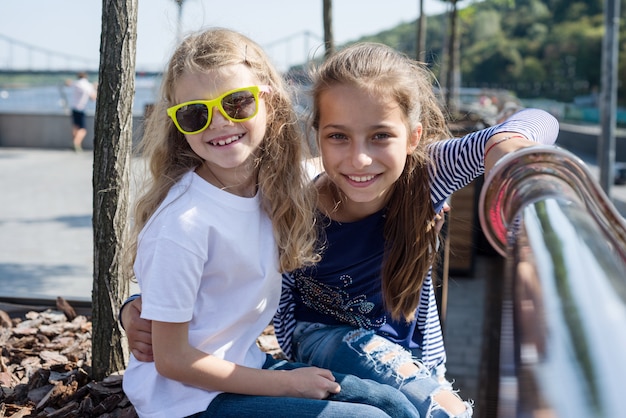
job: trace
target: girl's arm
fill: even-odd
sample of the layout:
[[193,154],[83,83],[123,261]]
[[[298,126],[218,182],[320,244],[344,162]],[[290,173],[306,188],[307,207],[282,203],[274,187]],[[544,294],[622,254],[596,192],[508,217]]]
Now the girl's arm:
[[535,109],[524,109],[508,118],[505,122],[458,138],[436,142],[431,145],[429,150],[432,162],[430,166],[431,190],[431,199],[437,211],[442,203],[455,191],[466,185],[485,172],[485,151],[500,138],[505,136],[518,135],[525,138],[512,138],[496,145],[490,150],[486,166],[491,167],[497,160],[505,154],[521,147],[530,146],[531,142],[549,145],[554,144],[558,135],[559,129],[558,121],[546,111]]
[[308,367],[291,370],[267,370],[244,367],[203,352],[191,346],[188,342],[188,323],[173,323],[152,321],[152,330],[154,358],[157,371],[166,378],[209,390],[215,390],[232,393],[266,396],[281,396],[320,399],[325,399],[331,394],[340,392],[340,385],[334,381],[334,377],[330,371],[314,367]]
[[505,132],[503,133],[499,133],[490,137],[485,146],[484,163],[485,171],[488,172],[495,164],[498,160],[507,154],[516,150],[537,145],[537,143],[522,135],[511,132]]
[[282,278],[282,287],[281,296],[278,309],[273,318],[274,329],[276,338],[282,351],[288,359],[293,359],[292,341],[296,323],[294,311],[295,307],[294,292],[295,282],[291,273],[283,273]]

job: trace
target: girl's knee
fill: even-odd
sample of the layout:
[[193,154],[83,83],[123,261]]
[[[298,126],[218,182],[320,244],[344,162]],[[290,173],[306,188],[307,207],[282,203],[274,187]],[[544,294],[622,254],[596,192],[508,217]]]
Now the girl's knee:
[[345,336],[344,341],[352,350],[370,357],[378,363],[384,365],[392,367],[400,377],[406,378],[416,374],[425,368],[413,358],[410,352],[399,345],[377,335],[374,331],[359,329],[351,332]]
[[473,416],[473,408],[471,403],[463,401],[455,392],[447,389],[442,389],[433,394],[432,399],[433,401],[429,412],[428,417],[454,417],[465,418]]

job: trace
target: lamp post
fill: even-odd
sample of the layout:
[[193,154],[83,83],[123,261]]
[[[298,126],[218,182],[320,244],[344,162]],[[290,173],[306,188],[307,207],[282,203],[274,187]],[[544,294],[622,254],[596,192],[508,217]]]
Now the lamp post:
[[598,158],[600,170],[600,185],[610,198],[610,191],[614,178],[615,142],[618,70],[618,51],[620,0],[606,0],[604,4],[604,13],[605,33],[603,38],[601,71],[602,77],[600,100],[600,110],[601,132],[598,144]]
[[185,0],[173,0],[177,3],[178,7],[177,29],[177,43],[180,43],[182,40],[182,12],[183,4]]

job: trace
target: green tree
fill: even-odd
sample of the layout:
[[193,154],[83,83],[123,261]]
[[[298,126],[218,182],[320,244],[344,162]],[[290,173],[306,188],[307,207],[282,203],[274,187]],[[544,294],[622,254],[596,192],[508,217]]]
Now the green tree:
[[586,16],[601,15],[603,10],[603,0],[578,0],[574,1],[566,0],[547,0],[546,4],[549,9],[553,11],[553,15],[554,23],[571,22]]
[[581,81],[585,83],[586,88],[597,88],[600,83],[600,69],[602,41],[604,31],[601,14],[593,17],[588,17],[572,22],[564,22],[556,26],[546,42],[544,60],[550,78],[556,80],[571,80],[577,82]]
[[[450,12],[427,17],[425,50],[420,53],[420,58],[429,64],[443,87],[461,80],[461,85],[468,86],[487,85],[517,90],[521,97],[542,97],[565,101],[572,100],[575,96],[588,94],[599,85],[602,41],[604,30],[603,0],[484,0],[471,2],[467,7],[459,8],[456,23],[452,22]],[[415,32],[419,22],[413,22],[359,39],[382,42],[415,57],[419,50]],[[622,24],[620,40],[618,102],[626,103],[626,27]],[[457,27],[460,43],[458,51],[459,76],[451,65],[455,58],[455,49],[451,49],[452,24]],[[440,0],[453,6],[456,2]]]

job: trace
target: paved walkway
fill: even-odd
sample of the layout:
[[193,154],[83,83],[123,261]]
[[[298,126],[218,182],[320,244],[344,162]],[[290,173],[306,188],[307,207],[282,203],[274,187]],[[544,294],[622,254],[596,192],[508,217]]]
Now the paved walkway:
[[0,205],[0,296],[40,299],[55,299],[58,295],[70,300],[91,300],[93,261],[92,203],[92,176],[93,152],[76,153],[72,151],[58,150],[0,148],[0,194],[2,201]]
[[92,209],[91,186],[92,152],[78,154],[68,151],[17,149],[0,148],[0,194],[3,202],[0,206],[0,296],[15,296],[31,298],[48,298],[62,296],[67,299],[91,299],[92,275]]

